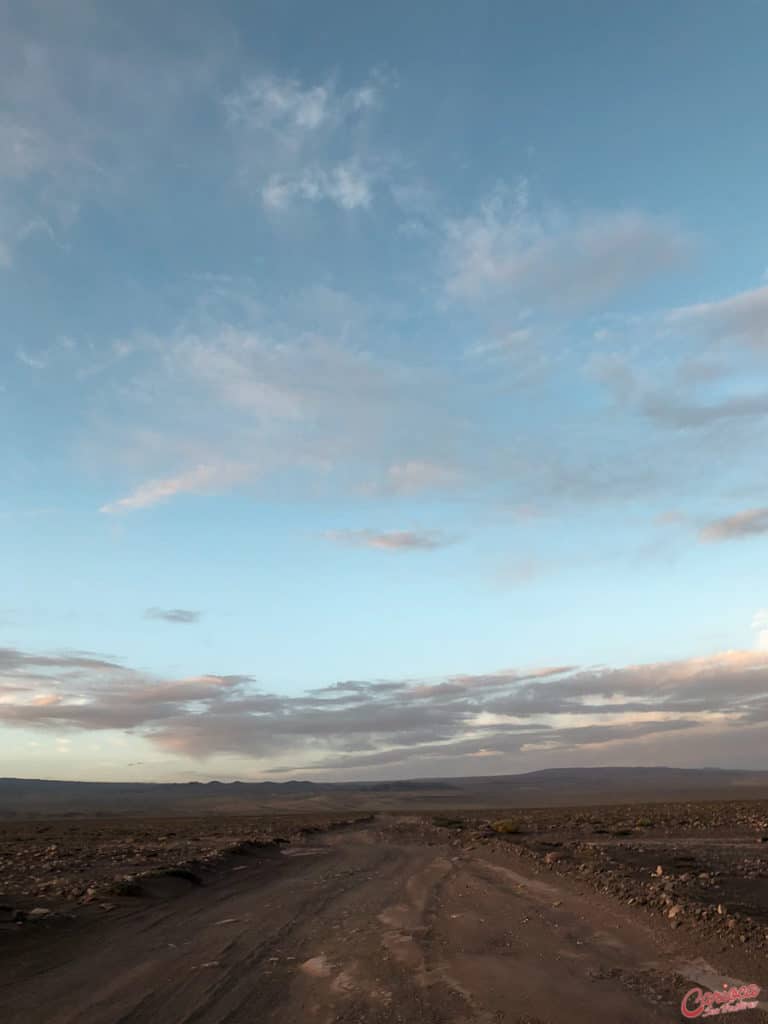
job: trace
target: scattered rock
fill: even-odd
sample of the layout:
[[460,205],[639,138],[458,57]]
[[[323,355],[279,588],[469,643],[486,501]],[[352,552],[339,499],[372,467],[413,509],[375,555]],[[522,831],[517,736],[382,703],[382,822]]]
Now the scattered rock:
[[29,920],[41,920],[52,916],[53,912],[51,909],[42,907],[36,907],[26,913],[26,918]]
[[144,895],[144,890],[140,882],[133,876],[125,876],[124,878],[115,880],[112,884],[109,891],[115,896],[138,897]]

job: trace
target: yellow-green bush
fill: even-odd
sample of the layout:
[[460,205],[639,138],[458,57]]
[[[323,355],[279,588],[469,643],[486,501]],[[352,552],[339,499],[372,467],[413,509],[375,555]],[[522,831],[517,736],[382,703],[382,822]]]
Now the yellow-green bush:
[[494,832],[501,834],[513,834],[520,831],[520,823],[511,819],[502,819],[492,823],[491,826]]

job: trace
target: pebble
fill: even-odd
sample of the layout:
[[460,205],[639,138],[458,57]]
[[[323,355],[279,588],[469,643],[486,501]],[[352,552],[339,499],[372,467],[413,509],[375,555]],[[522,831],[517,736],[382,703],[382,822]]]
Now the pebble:
[[53,912],[49,908],[37,907],[25,913],[28,920],[40,920],[52,916]]

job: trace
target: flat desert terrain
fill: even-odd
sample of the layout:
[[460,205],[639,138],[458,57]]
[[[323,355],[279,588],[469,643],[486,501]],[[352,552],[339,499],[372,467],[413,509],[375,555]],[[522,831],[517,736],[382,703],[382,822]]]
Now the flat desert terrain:
[[[605,1019],[620,1024],[682,1020],[680,1003],[687,991],[768,984],[768,801],[730,800],[456,812],[433,810],[191,817],[5,820],[0,829],[0,999],[5,1024],[243,1024],[247,1022],[341,1024],[569,1024]],[[744,1014],[744,1022],[768,1020],[767,991]]]

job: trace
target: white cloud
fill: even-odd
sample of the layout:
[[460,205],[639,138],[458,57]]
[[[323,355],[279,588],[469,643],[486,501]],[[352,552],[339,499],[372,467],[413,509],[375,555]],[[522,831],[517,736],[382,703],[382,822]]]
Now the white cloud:
[[338,165],[332,170],[330,183],[327,187],[329,197],[345,209],[354,209],[358,207],[368,207],[371,202],[371,178],[352,163]]
[[472,302],[500,295],[523,305],[532,304],[551,311],[594,306],[618,292],[680,263],[688,246],[682,232],[665,220],[636,211],[604,212],[574,218],[558,211],[537,214],[530,209],[526,188],[519,188],[511,201],[504,191],[497,192],[474,214],[445,222],[446,290],[450,296]]
[[38,370],[45,369],[48,364],[46,359],[42,356],[30,354],[23,349],[17,349],[16,356],[18,361],[31,369]]
[[227,118],[233,126],[243,129],[274,133],[286,147],[295,148],[302,144],[302,137],[316,133],[327,126],[337,127],[352,118],[355,113],[373,108],[378,104],[385,79],[384,74],[373,72],[361,86],[345,91],[339,91],[334,82],[329,80],[319,85],[304,86],[298,79],[266,74],[245,78],[239,87],[224,98],[223,103]]
[[305,86],[297,80],[264,75],[247,80],[224,100],[226,115],[239,155],[240,178],[251,187],[256,187],[265,206],[278,212],[298,201],[316,202],[324,199],[346,210],[365,209],[371,205],[376,174],[371,160],[356,131],[363,117],[378,103],[381,80],[372,80],[346,92],[339,91],[331,81],[320,85]]
[[768,347],[768,284],[719,301],[682,307],[669,314],[666,321],[672,326],[687,328],[713,339],[725,341],[734,340],[760,348]]
[[[371,108],[376,106],[380,98],[379,86],[370,83],[352,91],[350,98],[354,110],[361,110]],[[382,76],[377,76],[380,84],[382,80]]]
[[326,86],[315,86],[304,89],[298,81],[270,75],[262,75],[245,81],[238,89],[224,98],[224,105],[229,121],[237,127],[256,128],[260,130],[267,128],[286,133],[292,130],[301,133],[316,131],[332,114],[336,117],[335,102],[332,110],[330,88]]
[[276,210],[284,208],[297,199],[310,201],[329,200],[344,209],[368,208],[372,200],[373,178],[354,163],[337,165],[329,171],[318,169],[306,171],[297,177],[273,174],[262,188],[262,199],[266,207]]
[[[132,32],[87,4],[75,4],[65,18],[7,18],[0,36],[0,269],[10,268],[16,248],[43,236],[62,246],[62,235],[77,223],[82,208],[95,201],[106,206],[124,199],[124,189],[143,179],[147,170],[205,165],[205,170],[221,173],[237,167],[240,179],[272,209],[297,201],[321,198],[345,210],[363,210],[373,202],[375,183],[382,177],[381,160],[368,144],[367,124],[379,102],[388,78],[374,71],[365,80],[344,91],[332,80],[306,83],[272,74],[242,77],[238,88],[228,88],[234,77],[229,45],[219,38],[206,39],[204,47],[176,48],[174,55],[136,39]],[[175,126],[193,115],[201,133],[179,133]],[[222,147],[221,130],[231,145]]]

